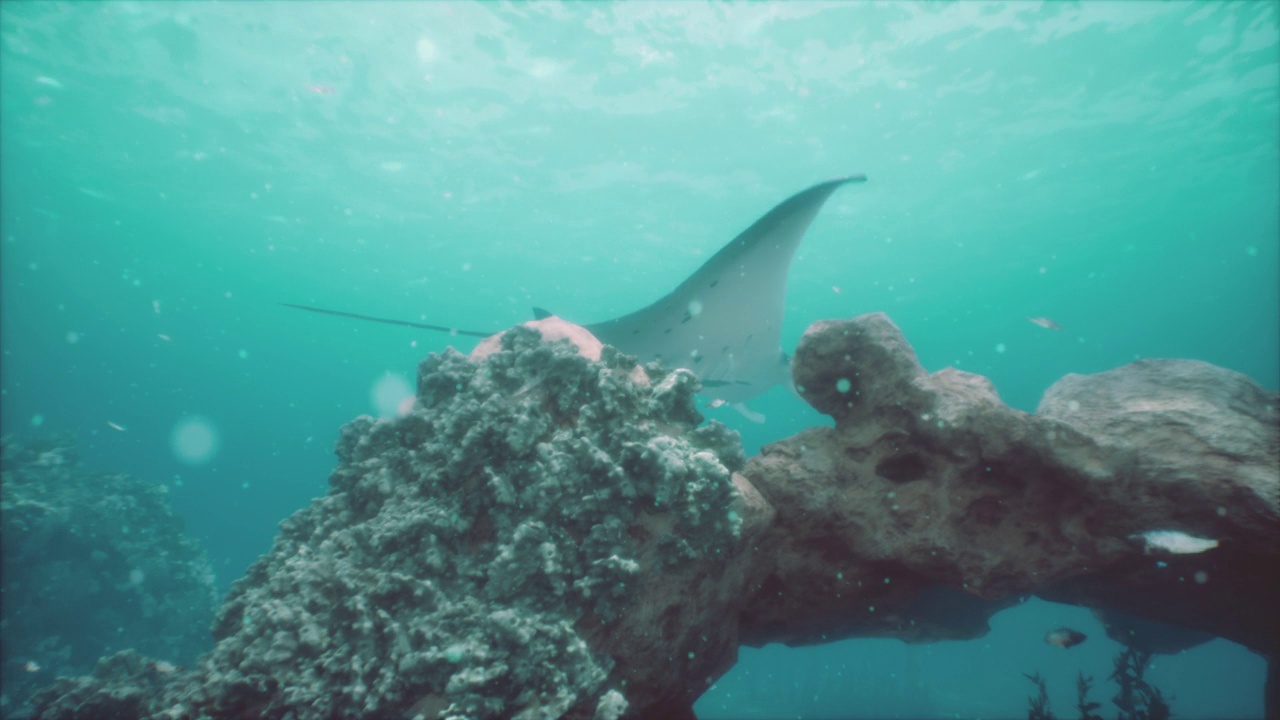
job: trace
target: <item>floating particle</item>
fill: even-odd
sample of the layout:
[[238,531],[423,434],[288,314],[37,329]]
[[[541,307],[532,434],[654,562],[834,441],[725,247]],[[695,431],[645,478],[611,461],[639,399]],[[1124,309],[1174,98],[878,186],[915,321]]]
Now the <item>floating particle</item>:
[[237,354],[239,358],[243,360],[248,358],[249,354],[246,349],[240,349]]
[[407,379],[401,375],[387,371],[372,385],[370,397],[379,417],[386,418],[402,416],[404,408],[411,409],[414,398],[414,391]]
[[839,378],[836,383],[836,388],[838,392],[843,394],[848,392],[851,388],[851,383],[849,379],[845,378]]
[[160,339],[167,342],[172,342],[171,337],[162,333],[157,334],[157,336]]
[[216,453],[219,446],[219,436],[216,428],[212,422],[202,416],[189,416],[180,420],[171,431],[170,440],[171,449],[177,458],[183,462],[192,465],[197,465],[209,461]]
[[396,415],[402,417],[411,413],[416,401],[416,396],[410,395],[403,398],[397,407]]
[[1006,353],[1006,345],[1003,343],[998,343],[995,347],[995,351],[1000,354]]
[[40,427],[44,422],[44,416],[40,414],[37,414],[32,416],[30,420],[30,424],[34,427]]
[[55,88],[61,88],[63,87],[62,83],[54,78],[47,76],[38,76],[33,80],[39,84]]
[[689,302],[686,309],[687,313],[690,318],[697,317],[703,312],[703,304],[700,300],[694,299]]
[[69,331],[65,337],[67,344],[77,344],[81,338],[80,333],[73,331]]
[[125,427],[119,424],[112,421],[107,421],[106,424],[111,428],[118,431],[123,432],[127,431]]
[[431,62],[437,57],[437,49],[434,43],[426,38],[419,38],[416,44],[415,50],[418,57],[422,62]]
[[832,285],[832,289],[835,294],[842,294],[842,289],[838,286]]
[[1245,251],[1248,256],[1253,257],[1258,256],[1258,248],[1255,246],[1249,245],[1251,246],[1246,247]]
[[160,309],[160,300],[152,300],[152,306],[155,314],[160,314],[161,310]]

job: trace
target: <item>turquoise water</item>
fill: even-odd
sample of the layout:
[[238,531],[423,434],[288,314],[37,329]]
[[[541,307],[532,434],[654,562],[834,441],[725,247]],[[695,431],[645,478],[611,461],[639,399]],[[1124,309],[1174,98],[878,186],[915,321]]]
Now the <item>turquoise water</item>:
[[[488,331],[528,319],[534,304],[581,323],[608,319],[653,302],[780,199],[825,178],[865,171],[868,183],[839,190],[816,220],[791,268],[783,344],[789,351],[810,321],[887,311],[932,371],[949,365],[990,376],[1007,402],[1027,411],[1062,374],[1099,372],[1142,357],[1197,358],[1243,372],[1270,389],[1280,383],[1277,3],[750,4],[34,3],[0,4],[0,83],[3,423],[6,432],[73,431],[89,465],[164,482],[190,533],[206,544],[224,590],[270,542],[279,521],[324,491],[338,427],[411,381],[420,358],[467,339],[307,314],[278,305],[290,302]],[[1070,709],[1077,668],[1105,678],[1115,646],[1102,640],[1056,656],[1039,642],[1045,623],[1092,623],[1084,610],[1031,602],[996,618],[988,638],[920,647],[872,639],[801,650],[753,649],[698,705],[703,716],[1015,716],[1025,712],[1026,671],[1049,675],[1055,708]],[[1240,647],[1218,641],[1156,663],[1182,717],[1260,716],[1262,663]],[[741,430],[748,451],[825,420],[780,387],[750,404],[768,419],[757,426],[725,407],[706,411]],[[759,688],[795,688],[773,706]],[[1026,321],[1049,316],[1064,328],[1054,333]]]

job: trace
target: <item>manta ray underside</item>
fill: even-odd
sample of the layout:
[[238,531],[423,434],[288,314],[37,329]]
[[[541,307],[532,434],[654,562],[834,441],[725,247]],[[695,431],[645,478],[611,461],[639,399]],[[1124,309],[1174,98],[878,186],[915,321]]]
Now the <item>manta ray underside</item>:
[[[675,289],[644,309],[610,320],[584,326],[599,339],[645,362],[658,360],[668,367],[686,368],[698,374],[704,385],[701,393],[718,401],[731,403],[753,421],[763,419],[740,404],[778,384],[791,385],[789,359],[780,345],[787,275],[792,257],[812,221],[831,194],[842,185],[866,181],[865,175],[853,175],[817,184],[783,201],[727,244]],[[364,320],[408,326],[483,338],[493,333],[367,316],[287,303],[294,308]],[[550,314],[535,308],[538,318]]]

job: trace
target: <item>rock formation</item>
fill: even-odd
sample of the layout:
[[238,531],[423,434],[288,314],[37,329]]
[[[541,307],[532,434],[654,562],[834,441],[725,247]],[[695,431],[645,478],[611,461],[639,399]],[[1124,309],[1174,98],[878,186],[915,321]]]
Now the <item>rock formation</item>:
[[201,548],[182,534],[182,521],[171,512],[164,486],[128,476],[94,473],[81,466],[70,438],[53,436],[30,441],[6,436],[0,444],[0,484],[3,490],[0,512],[0,572],[4,582],[0,616],[0,683],[4,688],[0,712],[5,717],[22,714],[28,694],[58,677],[89,673],[100,656],[132,647],[148,655],[161,670],[192,661],[211,646],[207,631],[217,605],[212,570]]
[[734,662],[739,643],[817,643],[858,636],[893,636],[912,641],[979,636],[991,613],[1029,594],[1106,609],[1229,638],[1274,657],[1280,643],[1274,607],[1280,606],[1280,399],[1238,374],[1192,361],[1147,361],[1090,377],[1069,376],[1049,390],[1037,415],[1009,409],[985,378],[951,369],[926,374],[896,327],[879,314],[813,325],[802,340],[792,367],[801,395],[837,422],[775,443],[747,462],[733,433],[714,423],[703,427],[693,404],[694,375],[646,368],[550,318],[485,342],[470,361],[451,350],[423,361],[416,408],[395,421],[357,420],[342,430],[330,493],[285,522],[273,548],[237,583],[215,626],[216,648],[192,671],[159,679],[133,654],[105,659],[92,677],[63,680],[40,695],[40,717],[266,718],[589,718],[692,717],[691,703]]
[[[733,474],[745,461],[736,435],[718,424],[703,425],[693,403],[698,379],[687,371],[647,373],[610,348],[579,351],[567,341],[543,342],[537,330],[519,326],[489,344],[474,362],[452,351],[430,357],[421,365],[416,408],[394,421],[359,418],[342,429],[329,493],[285,522],[272,548],[237,582],[214,627],[216,646],[200,665],[124,712],[131,717],[295,718],[448,716],[462,718],[681,717],[712,680],[733,665],[739,643],[734,618],[748,568],[750,540],[769,522],[767,509]],[[106,660],[96,678],[65,681],[44,694],[41,717],[88,717],[84,708],[119,712],[109,701],[134,658]],[[564,329],[561,320],[532,323],[553,338]]]
[[[753,564],[754,595],[743,615],[745,641],[805,643],[872,634],[926,638],[955,636],[947,624],[921,627],[920,606],[929,607],[939,585],[994,603],[1032,593],[1053,600],[1114,609],[1218,635],[1268,654],[1280,648],[1280,523],[1280,399],[1240,374],[1191,360],[1146,360],[1093,376],[1069,375],[1049,389],[1035,416],[1002,404],[989,380],[950,368],[929,375],[920,365],[898,329],[881,313],[849,320],[817,323],[803,336],[793,364],[797,387],[810,404],[836,419],[836,427],[812,429],[768,447],[743,470],[778,513],[760,546],[771,549]],[[1151,549],[1140,536],[1151,531],[1174,531],[1220,543],[1208,552],[1181,555]]]

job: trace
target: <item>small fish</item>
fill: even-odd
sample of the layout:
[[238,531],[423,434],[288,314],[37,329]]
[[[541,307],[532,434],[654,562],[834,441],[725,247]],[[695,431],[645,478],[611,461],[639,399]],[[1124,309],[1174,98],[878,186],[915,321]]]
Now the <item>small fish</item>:
[[1082,643],[1087,639],[1086,635],[1072,629],[1063,627],[1053,630],[1046,634],[1045,639],[1045,643],[1066,649],[1073,647]]
[[172,340],[170,336],[160,333],[162,334],[157,334],[158,338],[167,342],[172,342]]
[[107,425],[113,429],[118,431],[125,432],[126,428],[123,426],[111,421],[107,421]]
[[1043,328],[1057,331],[1062,329],[1058,323],[1047,317],[1029,317],[1028,321]]
[[1167,530],[1155,530],[1129,537],[1144,544],[1144,553],[1166,552],[1173,554],[1195,554],[1204,552],[1218,547],[1219,543],[1216,539],[1202,538],[1190,535],[1181,531]]

